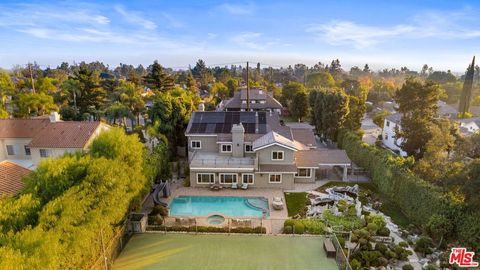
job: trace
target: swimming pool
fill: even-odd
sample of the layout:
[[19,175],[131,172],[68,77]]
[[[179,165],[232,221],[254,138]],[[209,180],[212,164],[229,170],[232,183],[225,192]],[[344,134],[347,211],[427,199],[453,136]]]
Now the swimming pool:
[[264,210],[267,217],[268,215],[268,199],[261,197],[234,197],[212,196],[178,196],[173,199],[170,205],[170,216],[208,216],[212,214],[222,214],[229,217],[243,217],[247,216],[252,217],[262,217]]

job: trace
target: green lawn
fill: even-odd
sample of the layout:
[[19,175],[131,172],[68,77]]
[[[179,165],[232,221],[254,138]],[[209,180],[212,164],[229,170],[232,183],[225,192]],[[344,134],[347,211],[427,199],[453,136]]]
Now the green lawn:
[[305,206],[306,208],[307,196],[306,198],[307,193],[303,192],[294,193],[288,192],[290,193],[285,193],[285,197],[287,208],[289,218],[290,217],[292,217],[301,212],[304,211]]
[[323,237],[308,237],[241,235],[198,235],[176,234],[146,233],[134,235],[113,265],[113,269],[119,270],[124,269],[152,269],[211,270],[242,270],[251,269],[274,270],[286,270],[290,269],[301,270],[314,269],[331,270],[338,269],[334,259],[327,259],[323,247]]

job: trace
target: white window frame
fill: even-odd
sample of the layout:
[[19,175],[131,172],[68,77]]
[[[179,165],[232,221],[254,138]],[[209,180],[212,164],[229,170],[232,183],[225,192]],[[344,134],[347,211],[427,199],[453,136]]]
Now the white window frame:
[[[48,158],[52,156],[52,153],[50,149],[39,149],[40,157],[43,158]],[[43,156],[42,154],[42,150],[45,154]]]
[[[222,184],[234,184],[238,183],[238,174],[236,173],[220,173],[219,176],[219,183]],[[230,183],[228,183],[223,180],[225,180],[224,178],[226,175],[233,176],[235,177],[232,177],[232,182]]]
[[[196,180],[197,184],[203,184],[207,185],[214,184],[215,182],[215,173],[197,173],[196,176]],[[199,176],[203,175],[207,175],[212,176],[214,177],[211,177],[209,182],[208,183],[204,182],[199,182]]]
[[[190,145],[191,149],[201,149],[202,146],[201,141],[202,140],[191,140]],[[194,145],[192,144],[196,143],[198,142],[199,146],[198,147],[194,147]]]
[[[272,151],[271,158],[271,160],[277,161],[281,161],[284,160],[284,151]],[[279,159],[277,158],[276,160],[274,157],[274,153],[277,153],[277,157],[278,157],[278,153],[281,153],[281,157],[283,158]]]
[[[243,173],[242,176],[242,184],[253,185],[255,182],[255,174],[251,173]],[[247,182],[247,184],[244,180],[244,176],[250,176],[252,177],[252,181],[251,183]]]
[[[277,184],[283,183],[282,182],[282,174],[278,173],[271,173],[273,174],[269,174],[269,176],[268,183]],[[271,179],[272,176],[280,176],[280,180],[279,182],[275,181],[272,182]]]
[[[254,153],[253,148],[253,144],[251,143],[246,143],[245,146],[245,150],[244,148],[245,152],[246,153]],[[251,147],[251,151],[247,151],[247,146],[250,146]]]
[[[297,171],[295,175],[298,178],[311,178],[312,174],[312,168],[299,167],[298,169],[297,167]],[[307,170],[307,175],[303,176],[302,177],[299,173],[300,170]]]
[[[12,156],[16,155],[15,146],[16,145],[6,145],[6,152],[8,156]],[[12,151],[9,151],[9,147],[10,149]]]
[[[226,143],[228,144],[220,144],[220,152],[223,153],[232,153],[232,148],[233,148],[231,143]],[[223,147],[225,146],[229,146],[230,148],[230,150],[224,151]]]

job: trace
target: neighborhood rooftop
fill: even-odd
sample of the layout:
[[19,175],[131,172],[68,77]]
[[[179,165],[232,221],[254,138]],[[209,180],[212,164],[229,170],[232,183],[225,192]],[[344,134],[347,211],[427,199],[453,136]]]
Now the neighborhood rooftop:
[[22,178],[31,173],[31,171],[10,161],[0,161],[0,196],[7,194],[8,195],[12,195],[18,193],[23,186]]

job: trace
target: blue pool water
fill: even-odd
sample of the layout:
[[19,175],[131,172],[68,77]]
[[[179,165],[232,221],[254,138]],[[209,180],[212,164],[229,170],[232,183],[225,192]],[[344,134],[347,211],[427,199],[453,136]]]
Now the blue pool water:
[[229,217],[243,217],[247,216],[262,217],[264,212],[260,209],[266,209],[266,214],[268,217],[268,203],[266,199],[262,197],[232,197],[210,196],[178,196],[173,199],[170,205],[170,216],[208,216],[215,213],[219,213]]

